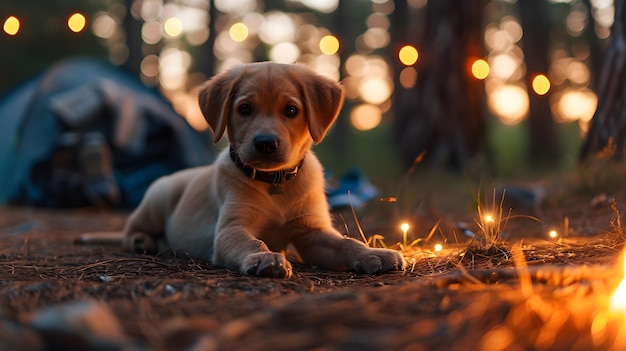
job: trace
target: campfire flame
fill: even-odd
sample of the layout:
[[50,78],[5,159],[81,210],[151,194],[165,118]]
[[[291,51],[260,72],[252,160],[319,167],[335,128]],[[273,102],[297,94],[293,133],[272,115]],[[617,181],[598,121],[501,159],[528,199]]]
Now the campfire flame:
[[626,277],[624,277],[624,272],[626,272],[626,254],[623,254],[622,257],[623,266],[622,275],[622,280],[615,291],[611,301],[611,305],[612,309],[617,310],[622,310],[626,313]]

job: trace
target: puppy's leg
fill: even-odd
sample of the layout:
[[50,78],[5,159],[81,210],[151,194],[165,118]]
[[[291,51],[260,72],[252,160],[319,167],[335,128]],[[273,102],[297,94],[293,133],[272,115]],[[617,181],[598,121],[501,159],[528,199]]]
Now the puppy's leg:
[[127,221],[122,242],[123,248],[131,252],[157,254],[159,249],[159,240],[163,241],[166,221],[169,215],[169,202],[171,195],[171,186],[168,178],[160,178],[150,186],[138,208],[133,212]]
[[331,270],[337,270],[349,268],[356,272],[370,274],[375,274],[382,273],[387,271],[404,269],[405,263],[403,256],[399,252],[388,249],[369,248],[363,243],[354,239],[344,237],[340,234],[332,230],[323,231],[319,230],[312,231],[295,235],[293,240],[293,244],[305,263]]
[[292,274],[292,267],[290,263],[283,254],[270,251],[264,242],[255,238],[243,226],[230,226],[219,231],[217,235],[215,245],[214,264],[237,270],[243,274],[248,275],[279,278],[289,278]]

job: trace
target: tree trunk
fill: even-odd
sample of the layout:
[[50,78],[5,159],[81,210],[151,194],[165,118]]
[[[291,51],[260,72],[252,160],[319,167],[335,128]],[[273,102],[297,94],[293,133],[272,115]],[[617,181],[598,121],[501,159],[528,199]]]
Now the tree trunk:
[[528,120],[530,165],[537,167],[547,168],[557,164],[561,154],[555,123],[552,117],[549,100],[549,95],[538,95],[533,92],[530,85],[533,78],[538,74],[547,74],[549,66],[548,57],[550,42],[550,21],[547,17],[546,0],[524,0],[518,2],[522,26],[524,33],[523,39],[524,47],[524,58],[527,70],[527,81],[529,85],[529,115]]
[[615,0],[615,18],[611,32],[610,43],[606,51],[603,68],[598,83],[598,107],[592,119],[588,133],[581,149],[580,159],[584,160],[601,153],[606,157],[617,160],[623,159],[626,142],[626,77],[625,73],[626,55],[626,43],[624,39],[623,25],[624,17],[624,0]]
[[[410,168],[421,153],[425,155],[423,162],[433,167],[460,170],[467,168],[475,155],[484,150],[485,133],[486,129],[482,102],[483,90],[481,82],[471,77],[468,67],[469,59],[481,57],[481,42],[483,1],[465,0],[439,0],[428,2],[423,39],[418,47],[420,57],[416,67],[419,75],[414,89],[404,89],[397,84],[396,91],[394,133],[399,142],[399,149],[406,166]],[[400,28],[395,27],[391,29],[394,36],[401,35]],[[393,25],[399,27],[403,22],[400,18],[394,18]],[[395,9],[399,16],[406,16],[408,11],[403,13]],[[391,38],[394,42],[398,40],[406,42],[403,38]],[[414,38],[417,33],[408,33]]]

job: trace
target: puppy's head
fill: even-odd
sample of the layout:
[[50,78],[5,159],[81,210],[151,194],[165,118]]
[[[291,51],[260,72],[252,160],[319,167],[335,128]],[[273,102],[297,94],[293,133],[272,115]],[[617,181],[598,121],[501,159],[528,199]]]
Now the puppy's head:
[[315,73],[301,65],[289,65],[265,62],[239,66],[216,76],[206,83],[199,94],[200,108],[212,131],[216,142],[227,132],[232,147],[237,151],[242,162],[260,170],[271,171],[293,166],[299,163],[313,142],[320,142],[338,115],[343,103],[343,90],[339,84]]

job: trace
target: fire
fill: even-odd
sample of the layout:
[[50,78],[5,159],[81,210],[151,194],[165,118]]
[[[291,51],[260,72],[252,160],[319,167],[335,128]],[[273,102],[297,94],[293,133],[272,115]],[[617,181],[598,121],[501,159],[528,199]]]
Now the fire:
[[[621,282],[618,286],[613,296],[611,301],[611,305],[612,309],[621,310],[626,311],[626,278],[623,277]],[[624,272],[626,272],[626,255],[623,255],[622,259],[623,263],[623,267],[622,276],[624,276]]]
[[492,223],[495,222],[494,217],[491,215],[488,214],[484,216],[484,221],[488,223]]
[[548,234],[550,238],[553,238],[554,239],[558,237],[558,232],[555,230],[551,230]]
[[437,243],[434,247],[434,250],[437,252],[442,251],[443,247],[442,245],[438,243],[438,245]]

